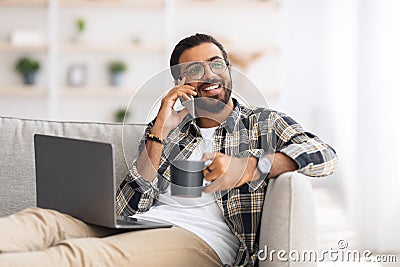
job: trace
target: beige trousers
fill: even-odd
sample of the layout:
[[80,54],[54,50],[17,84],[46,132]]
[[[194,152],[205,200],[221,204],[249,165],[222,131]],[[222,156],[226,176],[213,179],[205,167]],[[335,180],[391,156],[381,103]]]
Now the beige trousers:
[[51,210],[36,208],[30,208],[0,219],[0,266],[11,266],[15,267],[26,266],[36,267],[93,266],[114,266],[119,267],[130,266],[222,266],[221,261],[213,249],[198,236],[184,229],[178,227],[122,232],[94,226],[86,224],[70,216]]

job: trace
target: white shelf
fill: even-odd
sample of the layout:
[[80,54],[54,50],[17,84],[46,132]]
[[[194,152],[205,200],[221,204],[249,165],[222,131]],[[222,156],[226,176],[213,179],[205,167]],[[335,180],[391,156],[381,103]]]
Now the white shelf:
[[0,0],[0,7],[43,7],[47,6],[48,2],[47,0]]
[[108,96],[127,97],[131,97],[135,94],[135,89],[123,87],[65,87],[60,90],[60,95],[63,96]]
[[105,7],[110,8],[160,8],[160,9],[164,7],[164,1],[160,0],[61,0],[59,4],[63,7],[82,8],[86,7],[91,8]]
[[124,53],[128,52],[130,53],[153,52],[164,52],[164,46],[156,44],[127,44],[129,43],[123,44],[124,43],[118,44],[96,43],[91,43],[77,42],[75,43],[71,42],[69,43],[64,43],[60,45],[60,51],[65,52],[81,52],[79,51],[88,52],[119,52]]
[[215,8],[232,8],[241,9],[245,8],[268,9],[275,9],[279,7],[279,3],[275,0],[175,0],[176,6],[180,8],[210,8],[214,9]]
[[46,52],[48,48],[47,49],[47,45],[40,45],[24,46],[14,45],[8,42],[0,41],[0,52]]
[[10,86],[6,87],[0,86],[0,95],[15,96],[45,96],[47,95],[47,91],[45,88],[36,86]]

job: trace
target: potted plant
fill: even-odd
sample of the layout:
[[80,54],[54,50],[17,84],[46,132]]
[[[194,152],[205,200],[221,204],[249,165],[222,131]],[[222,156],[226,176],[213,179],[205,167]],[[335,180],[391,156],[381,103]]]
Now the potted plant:
[[114,86],[119,86],[122,84],[123,74],[126,71],[127,67],[125,63],[121,61],[113,61],[109,63],[109,69],[111,76],[111,85]]
[[16,71],[20,73],[23,77],[24,81],[24,84],[29,85],[34,85],[36,81],[36,74],[40,69],[41,67],[40,62],[32,58],[28,57],[23,57],[18,60],[15,66]]
[[85,40],[86,22],[83,18],[80,18],[75,21],[76,31],[77,32],[76,39],[78,41],[83,41]]
[[118,122],[123,122],[126,117],[126,119],[130,116],[130,112],[126,109],[121,108],[119,109],[115,112],[115,120]]

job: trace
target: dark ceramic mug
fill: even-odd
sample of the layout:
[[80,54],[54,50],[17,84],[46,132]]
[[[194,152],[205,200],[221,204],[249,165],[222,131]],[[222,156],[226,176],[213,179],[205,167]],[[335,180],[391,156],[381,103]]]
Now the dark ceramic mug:
[[170,170],[171,172],[170,180],[171,182],[171,196],[194,197],[201,197],[203,189],[203,172],[202,172],[205,167],[205,163],[202,161],[175,160],[171,162]]

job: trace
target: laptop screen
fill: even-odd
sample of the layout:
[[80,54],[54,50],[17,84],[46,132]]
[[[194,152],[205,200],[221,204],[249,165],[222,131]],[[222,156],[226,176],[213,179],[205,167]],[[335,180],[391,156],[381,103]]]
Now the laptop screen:
[[124,128],[124,135],[121,134],[121,141],[113,143],[99,142],[45,135],[35,135],[35,157],[37,200],[38,207],[54,209],[71,215],[86,222],[111,227],[115,222],[115,192],[120,183],[125,177],[129,168],[138,155],[139,144],[145,129],[145,125],[130,125]]

